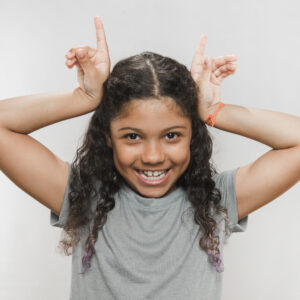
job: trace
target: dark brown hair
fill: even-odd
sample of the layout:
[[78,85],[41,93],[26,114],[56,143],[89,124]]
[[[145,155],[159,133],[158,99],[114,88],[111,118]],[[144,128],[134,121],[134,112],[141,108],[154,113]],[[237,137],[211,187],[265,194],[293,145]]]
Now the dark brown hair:
[[[213,165],[210,161],[212,153],[212,139],[204,122],[199,118],[198,111],[197,87],[188,69],[182,64],[170,58],[151,52],[143,52],[143,53],[121,60],[114,67],[110,75],[103,85],[103,96],[99,105],[93,114],[84,138],[83,144],[77,151],[75,160],[71,165],[73,175],[70,184],[71,193],[69,193],[70,213],[63,228],[68,237],[60,241],[60,245],[68,255],[69,247],[74,247],[80,240],[79,228],[93,221],[93,227],[85,242],[85,253],[82,259],[83,273],[90,267],[90,261],[94,251],[94,245],[98,237],[98,232],[106,222],[108,213],[115,207],[114,195],[119,189],[123,179],[116,169],[113,162],[113,151],[106,143],[106,134],[110,137],[110,124],[113,119],[118,117],[127,104],[133,99],[145,101],[150,98],[162,99],[162,97],[168,97],[173,99],[181,110],[183,114],[191,120],[192,128],[192,137],[190,145],[190,163],[185,171],[178,180],[176,185],[181,186],[186,190],[193,209],[195,223],[199,225],[199,230],[202,234],[198,245],[207,252],[210,261],[218,272],[223,272],[223,267],[219,247],[219,237],[215,234],[218,226],[214,216],[223,212],[227,221],[227,209],[220,205],[221,196],[220,192],[216,187],[212,176],[217,173]],[[91,211],[91,196],[93,192],[99,198],[95,211]],[[101,181],[101,186],[95,189],[95,180]],[[228,234],[228,225],[226,229]]]

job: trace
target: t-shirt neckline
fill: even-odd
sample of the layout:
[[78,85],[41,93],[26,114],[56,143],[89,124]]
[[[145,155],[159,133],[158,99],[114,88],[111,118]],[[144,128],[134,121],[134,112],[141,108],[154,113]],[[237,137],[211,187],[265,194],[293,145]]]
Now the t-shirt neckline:
[[148,198],[143,196],[139,194],[130,187],[126,182],[122,182],[120,190],[120,195],[125,197],[129,203],[140,208],[150,210],[154,210],[163,209],[168,207],[185,199],[185,195],[186,195],[185,191],[182,186],[178,186],[172,191],[162,197],[156,198]]

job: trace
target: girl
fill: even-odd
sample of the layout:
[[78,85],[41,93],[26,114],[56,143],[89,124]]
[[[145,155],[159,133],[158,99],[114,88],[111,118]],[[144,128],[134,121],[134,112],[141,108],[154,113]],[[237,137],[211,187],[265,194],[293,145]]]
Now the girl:
[[[67,56],[67,67],[77,66],[79,86],[72,92],[47,95],[33,95],[0,101],[0,168],[14,183],[51,210],[51,225],[64,228],[65,237],[59,244],[66,253],[72,248],[72,278],[70,299],[220,299],[223,269],[222,256],[223,246],[232,232],[245,231],[249,214],[276,198],[298,182],[300,175],[300,117],[271,111],[225,104],[220,101],[220,86],[224,78],[234,73],[236,56],[226,56],[214,59],[207,57],[203,60],[206,37],[201,38],[192,62],[191,70],[172,59],[148,51],[119,61],[110,73],[110,60],[103,27],[99,18],[95,17],[97,48],[79,47],[71,49]],[[270,146],[271,150],[250,164],[218,174],[210,161],[212,153],[212,141],[206,125],[248,137]],[[83,144],[78,150],[73,164],[61,160],[28,134],[47,125],[94,111]]]

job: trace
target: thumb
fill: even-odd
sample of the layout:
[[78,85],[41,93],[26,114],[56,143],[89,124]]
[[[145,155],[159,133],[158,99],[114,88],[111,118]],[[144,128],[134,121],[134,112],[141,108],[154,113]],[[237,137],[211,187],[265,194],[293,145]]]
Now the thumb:
[[90,72],[91,72],[92,68],[94,67],[92,62],[91,62],[87,52],[85,49],[77,49],[75,53],[77,59],[81,67],[85,73]]
[[203,67],[202,78],[206,80],[210,80],[212,69],[212,61],[210,57],[208,56],[206,56],[203,63]]

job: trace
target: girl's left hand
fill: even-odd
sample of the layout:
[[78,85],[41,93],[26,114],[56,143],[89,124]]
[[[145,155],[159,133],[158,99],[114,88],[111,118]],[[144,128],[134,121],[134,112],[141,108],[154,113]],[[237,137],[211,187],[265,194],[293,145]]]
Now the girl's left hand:
[[206,117],[212,106],[220,101],[220,87],[224,79],[228,76],[233,74],[236,69],[236,65],[231,62],[238,60],[236,55],[229,55],[218,57],[213,59],[207,55],[203,61],[203,58],[207,37],[204,35],[201,37],[194,55],[191,67],[191,75],[197,85],[198,89],[198,100],[199,116],[202,120]]

